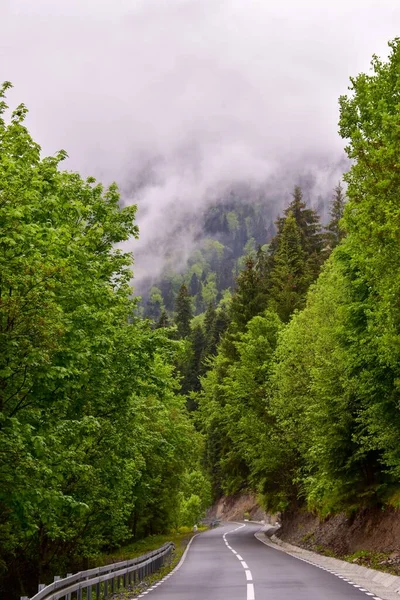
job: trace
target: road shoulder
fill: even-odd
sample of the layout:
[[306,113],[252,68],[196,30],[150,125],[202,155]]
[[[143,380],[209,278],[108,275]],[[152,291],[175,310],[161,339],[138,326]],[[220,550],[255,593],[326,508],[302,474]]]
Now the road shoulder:
[[384,600],[400,600],[400,577],[378,571],[337,559],[318,554],[283,541],[273,535],[269,538],[266,534],[272,527],[266,526],[256,533],[254,537],[264,544],[279,551],[285,552],[300,560],[302,560],[331,572],[340,578],[348,580],[361,587],[369,591],[374,597]]

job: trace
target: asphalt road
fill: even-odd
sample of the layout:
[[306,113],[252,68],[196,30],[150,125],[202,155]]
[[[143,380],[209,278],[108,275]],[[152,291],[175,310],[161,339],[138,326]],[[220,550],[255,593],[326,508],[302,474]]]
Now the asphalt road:
[[332,574],[263,544],[253,536],[260,529],[259,525],[248,523],[244,525],[231,523],[203,533],[194,539],[181,567],[156,586],[140,596],[155,600],[365,600],[374,596],[358,589]]

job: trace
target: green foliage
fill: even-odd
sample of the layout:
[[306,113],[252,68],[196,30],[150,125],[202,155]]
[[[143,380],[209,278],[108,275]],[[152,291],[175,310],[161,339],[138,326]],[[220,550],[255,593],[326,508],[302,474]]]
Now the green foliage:
[[279,238],[273,266],[269,277],[270,283],[269,301],[270,305],[277,313],[283,322],[287,322],[294,310],[302,307],[305,299],[305,293],[308,287],[309,281],[309,275],[307,271],[306,257],[301,244],[301,231],[292,213],[290,211],[286,218]]
[[259,268],[259,262],[248,256],[244,269],[239,275],[237,280],[235,293],[233,296],[230,311],[231,319],[237,331],[244,331],[246,325],[251,319],[254,316],[261,313],[265,309],[267,296],[266,285],[263,275]]
[[[400,157],[399,132],[400,43],[398,39],[390,44],[391,54],[386,64],[374,56],[371,75],[362,74],[353,79],[349,95],[341,98],[340,133],[348,140],[347,153],[353,164],[346,177],[348,202],[345,207],[341,185],[336,188],[327,232],[323,234],[316,214],[305,206],[299,188],[295,188],[293,200],[277,224],[277,234],[265,252],[260,252],[257,261],[249,259],[245,269],[239,276],[231,308],[231,323],[220,345],[212,368],[203,379],[203,390],[199,396],[199,419],[207,438],[207,455],[215,493],[236,491],[248,487],[262,493],[266,507],[276,510],[301,502],[323,515],[344,510],[350,512],[366,506],[397,503],[400,486],[400,395],[400,303],[400,201]],[[274,342],[265,329],[272,316],[257,316],[266,302],[288,325],[277,329]],[[318,278],[322,262],[333,247],[334,251]],[[306,296],[307,287],[316,280]]]
[[192,318],[192,300],[187,288],[185,284],[182,284],[179,291],[176,301],[176,310],[175,323],[177,327],[177,333],[179,338],[184,338],[188,336],[190,332],[190,322]]
[[166,269],[157,285],[161,292],[162,302],[154,307],[154,297],[151,290],[144,293],[144,315],[154,320],[158,320],[163,303],[169,317],[172,318],[181,284],[185,284],[192,299],[194,315],[203,314],[210,302],[218,305],[225,292],[234,290],[236,276],[242,268],[247,254],[255,255],[255,250],[258,245],[264,245],[267,241],[266,219],[272,220],[270,205],[260,203],[259,197],[253,199],[251,190],[246,190],[246,195],[232,198],[232,194],[207,210],[202,224],[204,237],[199,248],[195,250],[189,258],[186,272],[179,276],[171,269]]
[[147,307],[147,313],[149,318],[155,321],[161,320],[161,316],[165,311],[164,303],[161,291],[158,287],[153,286],[150,291],[150,295]]
[[[318,215],[303,203],[301,189],[296,187],[293,196],[293,200],[277,223],[277,234],[268,246],[261,247],[246,258],[243,270],[239,273],[229,310],[229,324],[216,349],[216,358],[208,364],[212,368],[202,380],[202,392],[195,398],[201,409],[198,417],[199,425],[206,434],[206,461],[212,481],[214,497],[221,493],[234,493],[249,487],[262,494],[266,505],[278,511],[295,495],[292,477],[292,455],[289,446],[284,446],[279,442],[283,437],[279,420],[270,408],[270,381],[274,353],[281,322],[288,322],[295,310],[304,307],[308,286],[316,278],[323,260],[323,241]],[[211,320],[211,312],[207,312],[207,320]],[[265,314],[267,306],[272,311]]]
[[[172,523],[186,473],[197,467],[201,443],[186,414],[184,398],[176,394],[176,377],[173,366],[176,342],[170,342],[163,328],[153,331],[147,322],[134,317],[135,303],[130,297],[131,256],[115,248],[136,233],[135,206],[120,208],[118,191],[115,183],[106,190],[92,178],[84,180],[77,174],[59,170],[66,153],[61,151],[53,158],[40,158],[40,150],[23,124],[26,109],[21,105],[12,114],[10,123],[0,119],[0,217],[2,225],[0,251],[0,566],[8,572],[0,574],[0,582],[13,595],[23,593],[24,577],[29,576],[25,593],[34,594],[38,579],[45,581],[56,570],[64,571],[105,547],[114,547],[129,538],[167,529]],[[159,290],[153,289],[152,297],[161,304]],[[3,85],[0,96],[4,97],[8,85]],[[2,101],[0,115],[7,108]]]
[[207,444],[207,456],[215,495],[221,490],[226,493],[235,493],[249,485],[256,485],[255,479],[251,479],[251,474],[256,470],[261,454],[266,450],[263,444],[267,441],[263,433],[264,425],[267,418],[265,395],[268,384],[269,368],[281,323],[274,313],[267,313],[263,316],[255,316],[248,324],[245,332],[238,337],[235,343],[237,355],[237,359],[233,361],[223,353],[223,346],[215,359],[214,368],[207,373],[202,382],[203,390],[199,397],[199,413],[198,418],[206,434]]
[[344,221],[348,233],[347,246],[346,276],[351,280],[355,298],[352,323],[353,338],[362,344],[362,354],[355,357],[358,384],[363,405],[363,421],[367,436],[374,440],[372,445],[381,452],[383,464],[397,480],[400,475],[400,454],[397,440],[400,426],[399,397],[399,329],[400,317],[398,300],[400,289],[400,254],[398,250],[399,228],[399,174],[397,166],[400,157],[397,131],[400,121],[398,95],[400,76],[400,41],[397,39],[390,43],[391,53],[386,64],[374,56],[371,75],[362,74],[352,80],[351,95],[340,99],[341,114],[340,129],[342,136],[348,138],[347,153],[355,162],[347,176],[349,201],[346,207]]
[[334,191],[334,196],[331,203],[330,212],[330,221],[326,228],[327,230],[326,236],[329,244],[330,249],[334,249],[345,237],[345,233],[342,220],[344,215],[344,211],[346,199],[341,183],[339,182]]
[[284,212],[284,216],[277,219],[277,234],[271,242],[269,249],[272,266],[274,265],[274,259],[277,254],[281,236],[282,236],[287,218],[292,216],[297,224],[301,247],[304,253],[304,259],[306,263],[304,271],[308,273],[309,283],[315,280],[318,276],[322,265],[326,257],[324,250],[324,235],[321,231],[320,219],[317,212],[307,207],[303,199],[302,189],[298,186],[295,186],[292,196],[293,199]]

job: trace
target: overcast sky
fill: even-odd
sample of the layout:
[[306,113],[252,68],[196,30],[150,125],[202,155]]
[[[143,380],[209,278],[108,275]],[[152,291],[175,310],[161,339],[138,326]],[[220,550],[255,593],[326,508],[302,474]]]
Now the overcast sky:
[[204,203],[210,189],[237,180],[260,182],[284,168],[296,173],[315,164],[321,186],[332,185],[324,167],[339,162],[344,144],[337,134],[338,96],[345,92],[351,75],[367,70],[372,54],[387,55],[387,41],[400,34],[400,0],[337,0],[333,3],[320,0],[95,0],[0,0],[0,80],[11,80],[15,86],[8,99],[13,105],[23,101],[30,110],[28,123],[32,133],[48,155],[63,147],[71,157],[67,167],[98,176],[106,181],[117,180],[126,191],[144,166],[152,164],[156,177],[136,198],[146,208],[140,220],[143,245],[165,226],[165,214],[171,203],[191,211]]

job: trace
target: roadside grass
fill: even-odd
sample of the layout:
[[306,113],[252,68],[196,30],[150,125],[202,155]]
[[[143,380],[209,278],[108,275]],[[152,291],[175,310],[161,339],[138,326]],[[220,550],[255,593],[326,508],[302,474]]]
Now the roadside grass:
[[137,557],[159,548],[168,542],[173,542],[177,548],[184,540],[189,539],[194,535],[189,532],[176,532],[174,533],[153,535],[130,543],[120,548],[114,550],[108,553],[104,553],[99,557],[95,559],[95,566],[100,566],[117,562],[129,560]]
[[301,539],[299,546],[322,555],[339,559],[351,563],[394,575],[400,576],[400,551],[385,552],[381,551],[359,550],[351,554],[342,554],[322,544],[315,543],[315,532],[307,532]]
[[388,553],[390,552],[380,552],[374,551],[360,550],[352,554],[338,557],[349,562],[395,575],[400,576],[400,553],[396,552]]

